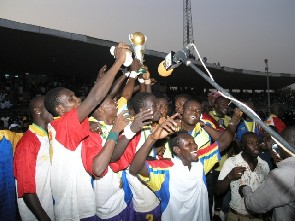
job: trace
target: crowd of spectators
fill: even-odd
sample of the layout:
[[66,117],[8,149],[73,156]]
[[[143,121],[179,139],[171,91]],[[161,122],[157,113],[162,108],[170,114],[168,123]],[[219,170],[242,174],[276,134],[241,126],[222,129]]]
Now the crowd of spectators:
[[[93,78],[86,82],[74,82],[66,78],[60,78],[57,80],[50,80],[46,78],[42,78],[37,75],[21,75],[1,75],[0,88],[0,112],[1,119],[0,126],[7,129],[15,127],[15,131],[25,131],[30,121],[30,117],[28,114],[28,104],[33,97],[40,95],[45,95],[48,90],[55,87],[61,86],[69,88],[74,91],[75,91],[78,96],[83,97],[88,93],[94,82]],[[278,103],[282,104],[285,113],[282,119],[288,125],[295,125],[295,113],[294,109],[295,105],[295,90],[288,88],[282,88],[270,94],[271,103]],[[263,91],[254,93],[242,92],[231,92],[232,96],[239,100],[251,100],[255,105],[256,111],[262,120],[265,120],[269,113],[268,106],[267,93]],[[156,84],[152,87],[154,95],[160,94],[161,97],[163,93],[167,97],[171,108],[173,105],[173,98],[178,94],[185,93],[197,98],[201,101],[205,101],[207,98],[208,91],[200,93],[193,89],[188,87],[167,87],[165,93],[159,92],[159,85]]]

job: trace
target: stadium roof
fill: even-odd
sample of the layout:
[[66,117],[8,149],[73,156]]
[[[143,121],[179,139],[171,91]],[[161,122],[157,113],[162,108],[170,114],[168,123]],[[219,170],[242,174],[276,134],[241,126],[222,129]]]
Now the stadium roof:
[[[50,75],[66,77],[71,77],[74,75],[76,79],[84,79],[88,77],[94,78],[100,67],[106,64],[109,68],[114,60],[109,51],[110,47],[117,44],[116,42],[98,39],[84,35],[77,34],[11,21],[0,18],[0,73],[25,74],[23,73]],[[226,89],[255,89],[264,90],[267,88],[265,72],[252,71],[219,66],[214,64],[206,63],[216,82],[222,87]],[[182,64],[177,68],[173,72],[170,76],[165,78],[158,75],[157,71],[159,63],[163,60],[167,53],[160,52],[149,50],[145,50],[145,61],[153,77],[159,82],[168,86],[185,86],[197,88],[212,88],[212,86],[190,68]],[[295,83],[295,75],[278,73],[269,73],[270,89],[279,89]],[[202,69],[199,62],[195,61],[198,67]]]

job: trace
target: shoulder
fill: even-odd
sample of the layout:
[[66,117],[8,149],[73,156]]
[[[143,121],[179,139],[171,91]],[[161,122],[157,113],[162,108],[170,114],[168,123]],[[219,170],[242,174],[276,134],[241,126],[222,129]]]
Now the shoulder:
[[238,155],[235,156],[231,157],[229,157],[229,158],[225,160],[224,165],[225,166],[231,167],[235,167],[236,164],[238,164],[236,163],[240,161]]
[[27,130],[19,141],[17,145],[17,147],[25,144],[28,145],[30,143],[38,142],[39,141],[35,133],[34,133],[29,130]]

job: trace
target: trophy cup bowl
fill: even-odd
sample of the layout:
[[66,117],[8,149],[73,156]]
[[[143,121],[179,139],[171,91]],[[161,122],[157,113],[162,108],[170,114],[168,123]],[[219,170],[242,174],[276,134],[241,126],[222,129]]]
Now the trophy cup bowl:
[[[147,37],[143,34],[140,32],[136,32],[132,34],[129,34],[129,41],[131,42],[133,50],[135,57],[135,58],[139,59],[139,60],[143,65],[143,61],[145,49],[145,43],[147,39]],[[141,73],[145,73],[146,72],[145,68],[141,67],[140,70]]]

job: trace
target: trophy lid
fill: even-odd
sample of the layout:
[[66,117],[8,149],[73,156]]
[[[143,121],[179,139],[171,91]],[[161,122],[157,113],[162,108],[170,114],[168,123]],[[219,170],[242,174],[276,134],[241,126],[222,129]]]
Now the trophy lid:
[[136,32],[132,34],[131,35],[130,41],[135,45],[142,45],[144,44],[146,39],[145,35],[140,32]]

